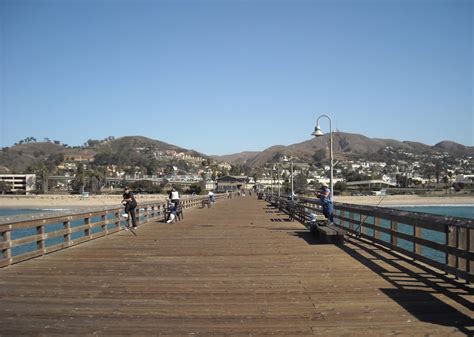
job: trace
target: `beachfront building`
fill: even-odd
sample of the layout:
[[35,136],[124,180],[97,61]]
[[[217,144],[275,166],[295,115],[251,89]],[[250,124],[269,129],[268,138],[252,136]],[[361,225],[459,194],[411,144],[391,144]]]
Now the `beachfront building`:
[[474,186],[474,175],[468,175],[460,174],[456,176],[455,182],[458,183],[462,183],[466,185],[473,186]]
[[205,188],[207,191],[211,191],[216,189],[216,183],[214,181],[210,180],[206,180],[205,183]]
[[14,193],[25,193],[27,194],[35,189],[36,181],[36,174],[0,174],[0,181],[4,182],[10,187],[10,191]]
[[248,177],[246,176],[232,176],[229,175],[217,178],[216,189],[217,192],[233,191],[246,190],[250,188],[247,183],[248,181]]
[[348,188],[357,187],[368,187],[369,189],[373,187],[380,187],[378,188],[387,187],[396,187],[396,183],[382,180],[380,179],[375,179],[373,180],[369,180],[357,181],[347,182],[346,184]]

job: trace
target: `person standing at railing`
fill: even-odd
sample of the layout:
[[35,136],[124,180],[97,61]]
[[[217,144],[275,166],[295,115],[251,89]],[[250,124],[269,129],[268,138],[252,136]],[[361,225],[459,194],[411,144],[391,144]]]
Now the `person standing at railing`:
[[125,213],[127,214],[131,217],[133,229],[137,229],[136,222],[136,215],[135,210],[137,206],[137,203],[133,194],[129,189],[130,188],[126,187],[125,186],[124,191],[122,203],[125,207]]
[[331,198],[331,191],[328,187],[327,184],[323,183],[320,190],[316,192],[316,195],[320,200],[323,211],[323,215],[331,222],[333,222],[333,202]]

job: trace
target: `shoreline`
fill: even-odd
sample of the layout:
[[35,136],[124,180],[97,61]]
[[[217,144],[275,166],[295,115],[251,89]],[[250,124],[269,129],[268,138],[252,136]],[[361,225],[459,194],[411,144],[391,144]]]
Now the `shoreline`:
[[[20,195],[16,196],[6,195],[2,195],[0,198],[0,209],[12,208],[21,209],[34,209],[57,210],[68,210],[72,209],[77,210],[104,208],[124,207],[121,203],[122,199],[122,195],[100,195],[85,197],[80,196],[82,195],[40,195],[28,196]],[[162,202],[166,200],[168,196],[161,194],[157,195],[136,195],[136,199],[138,203],[158,202]]]
[[[122,195],[98,195],[90,196],[85,198],[79,195],[41,195],[27,196],[21,195],[17,196],[7,195],[2,195],[0,198],[0,208],[34,209],[55,210],[68,210],[73,209],[82,210],[90,208],[103,208],[122,207],[121,203],[122,199]],[[474,196],[462,195],[464,196],[429,196],[431,197],[412,195],[388,195],[384,197],[378,196],[334,196],[334,202],[339,203],[374,206],[382,207],[409,206],[462,206],[467,207],[474,206]],[[138,195],[137,193],[136,198],[138,204],[150,202],[162,202],[167,199],[167,195],[162,194]]]
[[432,206],[462,206],[467,207],[474,206],[474,196],[429,196],[431,197],[412,195],[388,195],[384,197],[380,196],[334,196],[334,203],[341,203],[362,205],[382,207],[403,207]]

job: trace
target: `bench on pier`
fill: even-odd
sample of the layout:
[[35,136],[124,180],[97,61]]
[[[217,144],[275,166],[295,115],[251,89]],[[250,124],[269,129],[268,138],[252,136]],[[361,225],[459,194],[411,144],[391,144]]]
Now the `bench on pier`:
[[[176,206],[175,205],[176,216],[174,222],[180,221],[181,219],[185,219],[184,218],[183,208],[181,202],[178,202]],[[168,221],[170,215],[172,211],[169,207],[166,207],[164,214],[164,221]]]
[[211,207],[211,203],[209,199],[203,199],[201,203],[201,208],[205,208],[207,206],[209,208]]
[[311,225],[310,230],[316,237],[321,239],[325,241],[336,243],[344,243],[344,236],[346,233],[344,230],[329,222],[325,220],[320,220],[315,223]]

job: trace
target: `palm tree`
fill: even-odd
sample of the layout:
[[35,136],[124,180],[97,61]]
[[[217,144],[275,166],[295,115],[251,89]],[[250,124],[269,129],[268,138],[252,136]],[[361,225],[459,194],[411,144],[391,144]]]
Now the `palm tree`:
[[11,189],[11,185],[6,182],[7,181],[0,180],[0,191],[3,196],[6,192],[10,192],[12,188]]

